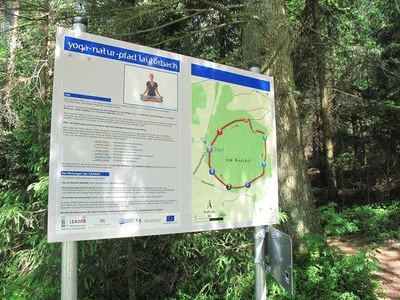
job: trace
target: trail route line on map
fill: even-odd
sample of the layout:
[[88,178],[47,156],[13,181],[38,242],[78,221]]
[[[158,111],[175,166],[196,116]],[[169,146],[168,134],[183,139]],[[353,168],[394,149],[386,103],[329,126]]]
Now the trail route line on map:
[[[216,134],[211,143],[207,148],[208,156],[208,163],[209,171],[210,175],[214,176],[218,182],[225,186],[227,190],[236,189],[250,188],[253,183],[260,178],[264,176],[265,172],[266,164],[266,145],[267,135],[265,131],[254,129],[251,120],[247,117],[244,118],[233,120],[218,129]],[[212,159],[214,147],[216,145],[219,138],[222,138],[224,131],[228,128],[236,124],[237,123],[244,123],[248,125],[250,129],[250,134],[255,134],[260,135],[263,140],[263,159],[260,165],[260,173],[256,176],[247,180],[241,185],[233,185],[230,183],[225,181],[222,177],[218,175],[216,171],[213,167]]]

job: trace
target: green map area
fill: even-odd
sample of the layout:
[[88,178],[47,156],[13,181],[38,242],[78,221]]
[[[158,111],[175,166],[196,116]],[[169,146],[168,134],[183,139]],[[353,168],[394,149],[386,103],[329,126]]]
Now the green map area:
[[216,172],[216,179],[226,186],[231,185],[232,190],[243,188],[250,185],[265,174],[265,170],[264,163],[266,159],[266,143],[267,135],[261,130],[257,131],[253,129],[250,119],[245,119],[234,120],[224,125],[220,135],[216,135],[211,143],[212,147],[208,157],[208,164],[210,169]]
[[267,92],[232,84],[192,76],[192,153],[194,222],[197,223],[217,221],[221,223],[226,222],[248,222],[252,220],[260,203],[264,198],[265,180],[272,177],[272,146],[270,142],[270,128],[273,128],[272,103]]

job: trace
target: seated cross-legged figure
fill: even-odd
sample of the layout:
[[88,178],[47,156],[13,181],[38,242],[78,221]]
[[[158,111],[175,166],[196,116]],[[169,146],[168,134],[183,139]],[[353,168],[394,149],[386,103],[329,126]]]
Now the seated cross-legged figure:
[[150,80],[146,82],[146,89],[141,95],[141,99],[142,101],[151,102],[156,102],[160,103],[163,102],[163,98],[160,94],[158,90],[158,83],[154,81],[154,74],[150,73],[149,78]]

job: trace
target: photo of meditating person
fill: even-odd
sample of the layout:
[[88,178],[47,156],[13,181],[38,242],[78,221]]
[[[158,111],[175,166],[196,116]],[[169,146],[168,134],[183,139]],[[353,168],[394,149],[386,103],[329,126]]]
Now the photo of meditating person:
[[161,96],[158,90],[158,83],[154,81],[154,74],[150,72],[149,77],[150,80],[146,82],[146,89],[140,96],[142,101],[151,102],[155,102],[159,103],[163,102],[163,96]]
[[151,109],[157,109],[178,110],[178,74],[161,70],[154,69],[133,65],[124,65],[124,86],[123,103],[129,105],[135,105]]

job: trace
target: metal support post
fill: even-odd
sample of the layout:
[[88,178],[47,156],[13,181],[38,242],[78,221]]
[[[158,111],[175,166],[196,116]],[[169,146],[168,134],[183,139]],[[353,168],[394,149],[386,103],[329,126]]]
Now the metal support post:
[[87,18],[85,17],[80,17],[78,16],[73,18],[73,24],[72,28],[74,31],[81,32],[86,32],[87,28]]
[[[78,295],[78,289],[77,285],[78,279],[77,275],[78,267],[78,243],[79,242],[75,241],[62,242],[62,254],[61,277],[61,300],[76,300]],[[87,26],[87,17],[78,16],[73,18],[73,24],[72,29],[78,32],[86,32]],[[78,9],[78,13],[85,13],[85,1],[77,1]]]
[[77,285],[77,280],[78,258],[78,242],[74,241],[62,242],[62,257],[61,292],[61,300],[76,300],[78,292]]
[[[255,265],[255,300],[267,300],[266,274],[264,259],[265,255],[265,240],[266,226],[257,226],[254,230],[254,243]],[[257,73],[261,72],[259,66],[251,66],[250,71]]]

